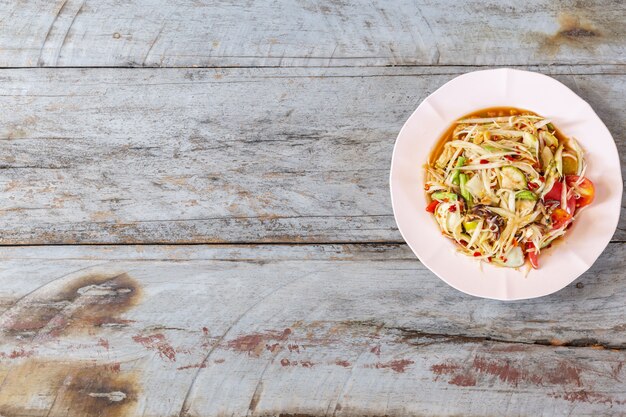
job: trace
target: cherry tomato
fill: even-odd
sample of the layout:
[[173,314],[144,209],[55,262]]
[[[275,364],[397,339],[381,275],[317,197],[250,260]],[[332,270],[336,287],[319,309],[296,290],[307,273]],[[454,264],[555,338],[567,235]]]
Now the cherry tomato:
[[[589,205],[593,201],[595,194],[595,188],[592,182],[588,178],[584,177],[580,184],[576,185],[580,194],[580,198],[576,199],[576,207],[580,208]],[[578,181],[580,177],[575,175],[569,175],[565,177],[568,186],[572,186]]]
[[439,201],[435,200],[433,200],[427,205],[426,210],[427,212],[434,213],[436,209],[439,204]]
[[552,212],[551,216],[552,228],[556,229],[560,228],[569,222],[572,217],[567,211],[559,207],[558,207]]
[[562,183],[557,181],[553,185],[549,192],[545,194],[544,199],[545,200],[553,200],[560,201],[561,199],[562,189],[563,185]]
[[526,245],[526,249],[531,266],[535,269],[538,269],[539,267],[538,259],[538,255],[535,249],[535,245],[531,242],[527,242]]
[[[563,188],[563,182],[555,182],[551,190],[544,196],[544,200],[548,201],[552,200],[561,202],[561,196]],[[570,215],[574,214],[575,209],[577,206],[575,197],[573,195],[567,200],[565,209]]]

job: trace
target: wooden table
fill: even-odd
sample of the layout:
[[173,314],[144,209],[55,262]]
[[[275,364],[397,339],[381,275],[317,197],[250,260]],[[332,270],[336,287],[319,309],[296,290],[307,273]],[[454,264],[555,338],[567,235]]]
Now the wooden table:
[[387,186],[392,145],[403,122],[425,96],[458,74],[486,67],[513,66],[550,74],[591,103],[614,135],[624,167],[626,148],[626,45],[625,4],[620,1],[551,2],[546,0],[512,1],[315,1],[31,0],[0,3],[0,185],[2,189],[0,271],[0,416],[200,416],[245,415],[380,416],[384,415],[457,416],[626,415],[626,221],[623,216],[611,243],[590,271],[562,291],[541,299],[507,303],[473,298],[448,287],[420,264],[401,239],[394,222]]

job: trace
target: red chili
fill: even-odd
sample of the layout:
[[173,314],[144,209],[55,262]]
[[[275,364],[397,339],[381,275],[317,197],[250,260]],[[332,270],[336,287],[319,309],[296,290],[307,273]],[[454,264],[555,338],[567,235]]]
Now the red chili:
[[539,186],[536,184],[532,182],[529,182],[528,184],[528,188],[531,190],[537,189]]
[[541,176],[539,178],[540,181],[544,182],[545,181],[545,177]]
[[480,164],[486,164],[490,162],[486,159],[482,159],[478,162],[480,162]]
[[488,262],[492,262],[492,257],[489,257],[487,258]]
[[428,191],[430,189],[430,185],[426,184],[424,186],[424,190]]
[[464,246],[465,246],[469,243],[464,240],[460,240],[460,243]]
[[427,212],[434,213],[436,209],[439,204],[439,201],[435,200],[433,200],[427,205],[426,210]]
[[505,155],[505,158],[510,161],[514,161],[516,159],[513,156],[509,155]]
[[478,257],[482,255],[481,254],[480,252],[474,252],[473,255],[474,257]]
[[449,211],[452,212],[456,212],[457,208],[456,205],[452,205],[449,207]]

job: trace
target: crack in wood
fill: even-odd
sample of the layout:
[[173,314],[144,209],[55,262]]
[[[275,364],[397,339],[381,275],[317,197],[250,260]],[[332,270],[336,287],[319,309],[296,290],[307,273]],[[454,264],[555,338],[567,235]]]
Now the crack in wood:
[[[526,345],[537,345],[554,347],[577,348],[605,349],[613,351],[621,351],[626,350],[626,344],[615,345],[600,342],[596,339],[591,338],[579,339],[575,339],[567,341],[539,339],[537,340],[510,340],[499,338],[495,338],[488,336],[475,336],[460,334],[436,333],[422,331],[405,327],[379,325],[375,322],[370,322],[366,321],[358,322],[350,321],[350,325],[359,325],[400,332],[402,340],[416,346],[428,345],[434,343],[477,343],[492,342],[513,345],[517,344]],[[416,339],[427,339],[424,341],[419,341],[411,342]]]

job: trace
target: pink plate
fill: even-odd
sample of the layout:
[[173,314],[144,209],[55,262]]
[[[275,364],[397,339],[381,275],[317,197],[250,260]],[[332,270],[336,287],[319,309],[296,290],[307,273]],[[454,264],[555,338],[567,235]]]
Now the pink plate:
[[[607,246],[617,226],[621,208],[622,182],[620,163],[615,143],[609,131],[590,106],[567,87],[550,77],[538,73],[508,69],[496,69],[468,73],[455,78],[444,85],[424,100],[406,122],[399,134],[394,147],[390,177],[391,196],[395,218],[401,234],[421,262],[449,285],[470,295],[501,300],[512,300],[534,298],[550,294],[563,288],[589,269]],[[424,166],[434,145],[450,124],[460,117],[477,110],[498,106],[508,106],[531,110],[550,119],[565,135],[575,137],[586,152],[587,169],[586,176],[592,180],[596,188],[595,201],[581,213],[562,241],[543,253],[540,259],[541,267],[524,277],[524,269],[510,269],[478,262],[464,255],[456,253],[453,242],[442,236],[434,219],[425,210],[427,202],[424,190]]]

